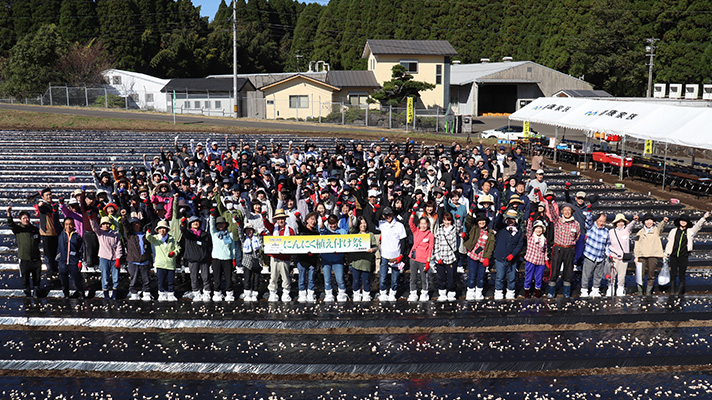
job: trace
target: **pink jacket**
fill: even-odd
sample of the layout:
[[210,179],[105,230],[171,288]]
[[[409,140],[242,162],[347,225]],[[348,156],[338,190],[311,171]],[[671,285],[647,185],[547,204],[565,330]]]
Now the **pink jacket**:
[[110,260],[120,259],[123,254],[123,248],[120,235],[117,231],[106,231],[102,230],[93,217],[90,221],[93,230],[97,235],[99,243],[99,248],[98,257]]
[[631,232],[635,221],[631,221],[622,229],[614,228],[609,230],[609,236],[610,244],[609,246],[610,254],[613,259],[620,260],[623,258],[623,254],[631,252],[630,241]]
[[415,225],[413,216],[411,216],[409,220],[409,225],[413,235],[413,245],[409,254],[410,255],[415,250],[416,256],[414,260],[425,264],[431,256],[434,244],[434,236],[431,230],[422,231]]

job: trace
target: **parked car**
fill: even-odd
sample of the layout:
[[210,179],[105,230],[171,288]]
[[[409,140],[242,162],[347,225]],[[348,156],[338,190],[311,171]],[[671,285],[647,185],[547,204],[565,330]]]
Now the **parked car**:
[[[524,137],[523,127],[518,125],[507,125],[509,126],[504,126],[497,129],[492,129],[486,130],[481,133],[481,138],[493,138],[507,140],[515,140],[520,139]],[[530,134],[536,134],[538,133],[530,129]]]

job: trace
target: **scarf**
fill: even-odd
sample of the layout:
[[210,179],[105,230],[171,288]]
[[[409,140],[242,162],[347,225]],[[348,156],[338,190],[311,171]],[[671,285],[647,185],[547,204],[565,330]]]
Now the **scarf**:
[[[280,235],[280,229],[276,224],[273,232],[273,236],[281,236]],[[285,225],[284,232],[284,234],[282,236],[291,236],[288,225]]]
[[246,253],[250,253],[257,252],[260,248],[260,241],[258,236],[254,235],[250,238],[251,237],[245,237],[245,239],[243,243],[243,252]]

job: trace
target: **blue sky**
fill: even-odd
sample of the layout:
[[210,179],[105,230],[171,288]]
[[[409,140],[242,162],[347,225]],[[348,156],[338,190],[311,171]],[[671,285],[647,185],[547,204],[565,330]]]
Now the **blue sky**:
[[[219,5],[221,0],[193,0],[193,4],[197,6],[201,6],[201,16],[208,16],[212,20],[214,17]],[[228,0],[225,1],[228,3]]]

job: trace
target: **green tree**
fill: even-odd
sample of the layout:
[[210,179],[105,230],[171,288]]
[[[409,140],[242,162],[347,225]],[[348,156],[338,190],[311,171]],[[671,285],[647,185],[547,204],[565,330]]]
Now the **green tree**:
[[0,3],[0,59],[4,57],[16,42],[15,34],[13,27],[12,9],[7,1]]
[[97,14],[100,27],[100,37],[109,49],[117,67],[123,69],[140,71],[145,64],[145,60],[142,56],[142,49],[139,13],[135,3],[130,0],[99,0],[97,4]]
[[328,5],[321,14],[320,20],[314,40],[314,48],[313,59],[326,61],[330,63],[332,69],[343,69],[341,42],[343,34],[343,17],[348,10],[349,0],[330,0]]
[[89,0],[63,0],[59,12],[59,27],[62,37],[69,42],[86,42],[98,36],[96,12],[93,1]]
[[29,2],[32,13],[32,29],[36,31],[40,26],[50,24],[57,24],[59,20],[60,1],[36,0],[25,0],[25,2]]
[[31,6],[29,1],[10,1],[14,29],[17,40],[23,37],[31,31],[33,23]]
[[[314,48],[314,39],[319,24],[320,16],[325,8],[316,3],[309,3],[299,15],[294,32],[291,45],[290,55],[286,61],[285,68],[286,71],[303,71],[310,60],[313,60]],[[301,54],[301,58],[296,56]]]
[[42,26],[35,32],[27,35],[18,42],[11,50],[9,56],[5,61],[2,70],[2,92],[18,97],[37,95],[46,91],[49,82],[57,82],[62,80],[62,75],[56,67],[58,58],[67,51],[67,42],[62,38],[56,25],[51,24]]
[[372,94],[371,99],[379,102],[383,105],[390,105],[395,106],[404,101],[408,97],[413,95],[416,99],[420,97],[419,93],[422,91],[435,89],[435,85],[430,83],[418,81],[414,81],[412,75],[408,74],[404,66],[398,64],[393,66],[392,71],[392,80],[384,82],[383,87]]

